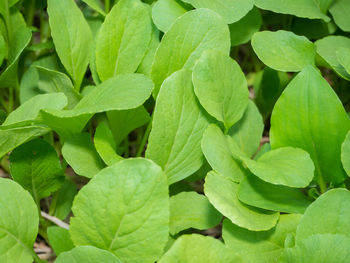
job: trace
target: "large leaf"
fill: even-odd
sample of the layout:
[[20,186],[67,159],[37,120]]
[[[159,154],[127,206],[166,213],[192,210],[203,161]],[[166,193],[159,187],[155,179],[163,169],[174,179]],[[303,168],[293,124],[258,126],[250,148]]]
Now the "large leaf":
[[182,0],[192,5],[196,8],[205,8],[210,9],[221,15],[223,17],[227,24],[233,23],[239,20],[243,17],[253,8],[254,4],[254,0]]
[[280,255],[283,252],[285,244],[285,240],[288,234],[295,234],[296,228],[301,216],[296,214],[291,214],[289,215],[281,215],[276,227],[268,231],[250,231],[239,227],[233,224],[227,219],[224,220],[222,233],[225,244],[231,249],[236,252],[248,263],[277,263]]
[[74,248],[74,245],[70,237],[68,230],[57,226],[51,226],[47,228],[47,233],[51,248],[52,248],[56,255],[57,256],[58,256],[63,252],[69,251],[70,250]]
[[255,33],[252,39],[252,47],[257,55],[264,64],[276,70],[288,72],[295,72],[300,71],[307,65],[314,65],[316,49],[313,43],[303,36],[298,36],[291,32],[280,30],[275,32],[265,31]]
[[312,19],[322,19],[326,22],[330,22],[330,18],[323,13],[324,9],[322,7],[322,11],[316,0],[288,0],[280,1],[276,2],[275,0],[255,0],[255,5],[259,8],[272,11],[277,13],[288,14],[294,15],[300,17]]
[[149,139],[149,143],[146,152],[146,157],[153,160],[162,167],[168,178],[169,185],[189,176],[198,170],[203,164],[203,157],[200,145],[203,133],[209,123],[208,118],[201,108],[194,94],[191,78],[191,72],[187,70],[183,70],[175,73],[168,78],[162,86],[156,103],[151,131]]
[[99,76],[102,81],[106,80],[119,74],[134,73],[137,69],[147,51],[148,45],[151,39],[152,27],[149,11],[147,6],[138,0],[121,0],[115,5],[107,16],[99,31],[96,43],[96,65]]
[[168,238],[169,226],[169,211],[168,186],[166,177],[159,166],[148,160],[141,159],[130,159],[121,161],[103,170],[90,181],[86,186],[81,189],[76,198],[72,209],[74,216],[71,220],[70,233],[75,245],[90,245],[111,251],[123,261],[132,262],[155,262],[161,255]]
[[62,63],[72,78],[76,89],[79,90],[83,78],[89,62],[89,56],[86,54],[90,54],[92,46],[92,34],[89,26],[82,13],[73,0],[62,0],[58,1],[54,0],[48,0],[48,11],[51,33],[57,53],[59,56]]
[[181,231],[189,228],[193,228],[202,230],[210,228],[215,226],[221,222],[222,216],[210,203],[206,197],[195,192],[182,192],[170,198],[170,233],[174,235]]
[[28,142],[18,147],[10,154],[10,169],[12,178],[17,182],[25,189],[31,193],[35,201],[39,204],[40,199],[48,196],[60,188],[64,181],[63,171],[55,149],[50,144],[43,140],[39,139]]
[[350,2],[346,0],[334,0],[334,2],[329,10],[329,11],[332,15],[336,24],[337,24],[339,28],[343,30],[343,31],[350,32],[350,19],[348,15],[350,11]]
[[24,190],[20,185],[8,179],[0,178],[0,193],[1,191],[0,200],[0,262],[13,263],[21,262],[26,263],[33,263],[32,255],[35,255],[33,247],[38,231],[38,226],[39,222],[38,211],[35,203],[29,193]]
[[279,217],[279,213],[264,210],[256,208],[250,207],[240,202],[237,196],[238,184],[223,176],[213,171],[209,172],[205,180],[204,190],[205,194],[214,207],[235,224],[243,228],[254,231],[258,231],[269,230],[275,226]]
[[326,81],[322,77],[318,71],[311,67],[307,67],[293,79],[284,91],[276,104],[272,114],[270,135],[272,148],[276,148],[286,146],[298,147],[303,149],[309,153],[314,163],[316,179],[322,184],[321,180],[328,182],[339,183],[343,181],[346,175],[342,167],[340,157],[341,145],[350,127],[350,121],[340,101],[335,93]]
[[224,123],[226,130],[227,130],[241,118],[248,104],[248,99],[249,95],[248,91],[246,78],[237,62],[236,62],[227,55],[215,50],[209,50],[204,52],[195,65],[193,69],[193,83],[195,93],[201,104],[206,110],[210,114],[218,120]]
[[238,192],[238,196],[239,200],[246,204],[260,208],[270,210],[288,213],[297,213],[301,214],[305,212],[306,208],[311,204],[311,200],[304,195],[301,190],[284,186],[270,184],[252,175],[249,175],[240,183]]
[[230,50],[230,37],[228,27],[219,15],[214,12],[207,9],[198,9],[186,13],[174,22],[168,31],[164,35],[155,55],[151,73],[152,79],[155,85],[154,95],[156,97],[164,80],[174,72],[184,68],[191,69],[197,60],[206,49],[216,49],[227,55]]

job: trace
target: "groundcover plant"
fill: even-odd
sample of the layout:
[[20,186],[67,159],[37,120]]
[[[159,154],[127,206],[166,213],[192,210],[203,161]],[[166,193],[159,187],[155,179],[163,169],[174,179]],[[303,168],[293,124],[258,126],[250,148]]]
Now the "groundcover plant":
[[198,263],[272,263],[350,263],[350,122],[348,114],[350,105],[350,0],[94,0],[2,0],[0,4],[0,239],[0,263],[54,262],[61,263],[179,262]]

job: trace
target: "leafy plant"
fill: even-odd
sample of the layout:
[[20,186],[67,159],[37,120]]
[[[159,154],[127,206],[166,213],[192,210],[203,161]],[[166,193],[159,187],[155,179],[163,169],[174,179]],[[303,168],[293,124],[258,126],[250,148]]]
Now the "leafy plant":
[[350,77],[349,0],[142,0],[3,0],[0,5],[0,262],[15,263],[149,262],[169,263],[174,262],[245,262],[250,263],[291,262],[350,263],[350,94],[348,90]]

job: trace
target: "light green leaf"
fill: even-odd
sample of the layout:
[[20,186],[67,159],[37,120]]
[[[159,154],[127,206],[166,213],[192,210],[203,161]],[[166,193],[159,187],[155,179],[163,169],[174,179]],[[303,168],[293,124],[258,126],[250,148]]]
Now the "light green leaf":
[[177,18],[189,11],[189,8],[185,5],[179,0],[159,0],[153,5],[152,10],[152,18],[154,23],[157,27],[160,30],[164,32],[168,31],[168,30]]
[[54,226],[52,226],[47,228],[47,233],[51,248],[52,248],[56,255],[57,256],[58,256],[63,252],[69,251],[70,250],[74,248],[74,245],[70,237],[68,230],[65,229],[60,227]]
[[342,167],[340,158],[341,146],[350,127],[350,121],[341,103],[336,94],[317,70],[311,67],[307,67],[293,79],[284,91],[275,106],[272,114],[270,136],[272,148],[288,146],[301,148],[309,153],[315,165],[315,179],[319,181],[323,179],[327,182],[332,182],[336,184],[341,182],[347,177]]
[[348,15],[350,11],[350,2],[346,0],[334,0],[334,1],[329,10],[329,11],[333,17],[336,24],[341,30],[348,32],[350,32],[350,19]]
[[304,214],[298,226],[296,234],[296,239],[297,243],[302,240],[307,238],[315,234],[341,234],[350,238],[350,193],[347,189],[333,189],[328,191],[322,195],[314,202],[310,205]]
[[140,64],[146,52],[151,39],[152,27],[148,6],[137,0],[121,0],[115,5],[107,16],[99,31],[96,43],[96,65],[99,76],[102,81],[104,81],[119,74],[134,73]]
[[63,171],[55,149],[50,144],[45,141],[40,139],[36,139],[20,146],[15,149],[10,156],[10,169],[12,178],[22,186],[22,187],[30,192],[37,203],[43,198],[48,196],[60,188],[64,181]]
[[301,191],[301,190],[284,186],[270,184],[265,182],[257,177],[252,175],[248,175],[240,184],[238,190],[238,196],[239,200],[248,205],[249,205],[264,209],[288,213],[296,213],[303,214],[306,208],[311,204],[311,200],[306,197]]
[[319,7],[321,11],[325,14],[326,14],[329,8],[334,1],[335,0],[314,0],[315,2]]
[[314,65],[316,50],[314,44],[305,37],[296,35],[294,33],[287,31],[280,30],[275,32],[269,31],[263,31],[254,34],[252,38],[252,46],[259,59],[266,65],[276,70],[287,72],[297,72],[302,70],[306,65]]
[[93,144],[91,137],[89,133],[81,133],[73,136],[66,140],[62,148],[62,154],[64,158],[77,174],[83,176],[90,178],[94,176],[104,167],[102,161],[99,156]]
[[48,0],[48,8],[47,8],[52,37],[54,42],[57,53],[62,63],[69,74],[73,78],[75,88],[79,90],[83,78],[89,62],[89,56],[86,54],[90,54],[93,40],[91,30],[82,13],[73,0]]
[[74,182],[68,179],[66,179],[64,183],[57,193],[54,194],[51,202],[50,211],[50,213],[53,208],[53,215],[58,218],[62,220],[64,220],[69,214],[70,213],[73,201],[74,198],[77,193],[77,187]]
[[112,252],[125,262],[155,262],[161,255],[168,239],[169,225],[169,212],[168,185],[166,177],[160,168],[150,160],[138,158],[123,160],[103,170],[81,189],[74,201],[73,210],[74,216],[71,220],[70,233],[75,245],[92,245]]
[[260,157],[257,161],[247,158],[241,159],[247,166],[250,171],[261,179],[272,184],[293,187],[306,187],[313,180],[315,167],[308,153],[302,149],[290,147],[284,147],[269,151]]
[[243,17],[253,8],[254,4],[254,0],[183,0],[183,1],[192,5],[196,8],[206,8],[214,11],[223,17],[227,24],[233,23],[239,20]]
[[244,113],[242,118],[234,125],[229,129],[228,134],[237,144],[242,151],[248,156],[252,156],[257,150],[260,144],[264,128],[264,125],[262,117],[254,103],[254,102],[249,100],[248,105]]
[[159,90],[164,80],[174,72],[184,68],[191,69],[204,51],[208,49],[216,49],[220,51],[224,54],[229,54],[230,48],[230,37],[228,27],[220,16],[214,12],[207,9],[197,9],[186,13],[177,19],[163,37],[161,42],[156,52],[151,73],[152,79],[155,85],[154,96],[155,98],[158,94]]
[[95,132],[94,143],[96,149],[102,159],[105,163],[105,164],[109,166],[123,159],[123,158],[116,153],[116,144],[114,140],[113,135],[107,124],[103,122],[101,122],[97,127]]
[[279,262],[284,263],[306,262],[311,263],[327,263],[329,262],[346,263],[350,261],[350,238],[343,235],[335,234],[316,234],[318,235],[313,235],[303,240],[296,246],[292,248],[287,248],[282,255]]
[[203,157],[200,145],[203,133],[209,123],[209,119],[200,107],[194,93],[191,78],[191,72],[187,70],[181,70],[170,76],[162,85],[156,104],[154,112],[152,127],[146,152],[146,157],[154,161],[162,167],[168,178],[169,185],[189,176],[198,170],[203,164]]
[[170,197],[170,234],[174,235],[185,229],[193,228],[201,230],[211,228],[219,224],[222,218],[222,216],[210,203],[206,197],[195,192],[182,192],[178,194]]
[[62,253],[56,260],[55,263],[83,263],[81,262],[88,263],[121,263],[121,261],[114,255],[110,252],[91,246],[79,246],[67,252]]
[[204,190],[205,194],[216,209],[238,226],[254,231],[258,231],[269,230],[275,226],[279,217],[279,213],[264,210],[248,206],[239,201],[238,196],[237,198],[238,185],[229,179],[213,171],[209,172],[205,180]]
[[266,10],[272,11],[277,13],[293,15],[299,17],[313,19],[322,19],[326,22],[330,22],[330,18],[323,13],[324,7],[322,4],[322,11],[320,5],[314,0],[288,0],[280,1],[276,2],[275,0],[255,0],[255,5],[260,8]]
[[344,169],[348,175],[349,177],[350,175],[350,133],[349,131],[342,145],[341,152],[341,158],[342,164]]
[[83,0],[83,2],[84,2],[99,13],[104,16],[106,15],[106,13],[103,8],[103,6],[100,0]]
[[224,220],[222,233],[225,244],[243,258],[248,263],[277,263],[280,255],[283,252],[285,240],[289,233],[295,234],[296,228],[301,216],[296,214],[285,215],[281,215],[276,227],[268,231],[250,231],[239,227],[233,224],[227,219]]
[[262,24],[262,17],[259,10],[255,7],[253,9],[246,14],[243,18],[236,22],[229,25],[231,40],[231,46],[238,46],[238,45],[247,43],[252,38],[253,34],[259,31]]
[[149,122],[150,118],[149,114],[143,105],[139,107],[134,109],[127,110],[111,111],[107,112],[108,121],[116,143],[118,146],[122,141],[129,133],[137,128],[142,126]]
[[240,182],[245,176],[245,171],[239,160],[235,159],[232,155],[228,144],[230,139],[234,140],[224,135],[220,128],[216,124],[211,124],[205,131],[201,143],[201,147],[204,155],[210,165],[212,169],[224,176],[231,179],[236,182]]
[[332,35],[316,41],[315,43],[317,50],[317,52],[325,62],[327,62],[330,67],[338,74],[343,78],[349,80],[350,80],[350,73],[348,73],[341,63],[338,61],[337,56],[337,51],[342,48],[349,48],[350,46],[350,38],[348,38],[344,36],[334,36]]
[[214,262],[231,262],[238,263],[243,262],[239,257],[234,254],[229,249],[225,247],[223,243],[218,240],[208,236],[204,236],[197,234],[193,234],[191,235],[184,235],[177,239],[168,251],[164,254],[159,263],[179,263],[183,262],[190,263],[196,263],[201,262],[205,263]]
[[348,74],[350,74],[350,48],[340,48],[336,51],[336,55],[339,62],[341,64]]
[[215,50],[206,50],[193,67],[193,72],[192,77],[195,93],[201,104],[207,112],[218,120],[224,123],[226,130],[227,130],[241,118],[248,104],[249,93],[245,76],[237,62],[232,59],[227,55]]
[[13,263],[33,263],[32,255],[35,255],[33,247],[38,231],[39,220],[37,207],[30,194],[26,191],[18,184],[8,179],[0,178],[0,193],[1,191],[0,200],[0,262]]

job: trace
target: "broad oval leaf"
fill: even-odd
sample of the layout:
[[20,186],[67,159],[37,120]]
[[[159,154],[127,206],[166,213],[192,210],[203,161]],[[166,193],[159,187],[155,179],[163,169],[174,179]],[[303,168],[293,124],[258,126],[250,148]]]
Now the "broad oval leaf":
[[202,230],[214,227],[220,223],[222,216],[210,203],[206,197],[195,192],[182,192],[178,194],[170,197],[170,234],[174,235],[185,229],[193,228]]
[[99,31],[96,42],[96,65],[98,74],[101,80],[104,81],[119,74],[135,73],[147,50],[151,38],[152,26],[148,7],[139,0],[121,0],[116,4],[108,14]]
[[258,231],[269,230],[275,226],[279,217],[279,213],[264,210],[248,206],[240,201],[237,196],[238,184],[223,176],[213,171],[208,173],[205,180],[204,190],[205,194],[216,209],[235,224],[243,228],[253,231]]
[[302,70],[306,65],[314,65],[316,50],[314,44],[305,37],[296,35],[294,33],[287,31],[280,30],[275,32],[269,31],[263,31],[254,34],[252,38],[252,46],[259,59],[266,65],[276,70],[288,72],[297,72]]
[[248,104],[249,95],[246,78],[237,62],[232,59],[227,55],[215,50],[208,50],[203,53],[193,68],[193,72],[192,76],[195,93],[201,104],[207,112],[218,120],[224,123],[226,130],[227,130],[241,118]]
[[320,74],[317,70],[311,67],[307,67],[293,79],[281,95],[274,108],[271,119],[271,125],[270,136],[272,148],[288,146],[301,148],[309,153],[315,165],[315,179],[319,181],[322,179],[327,182],[340,183],[345,179],[346,175],[342,167],[340,158],[341,146],[350,127],[350,122],[341,102],[327,82]]
[[62,0],[58,1],[54,0],[48,0],[48,12],[51,31],[52,36],[58,56],[59,56],[62,63],[74,81],[74,85],[77,90],[79,89],[90,59],[86,54],[90,54],[93,40],[91,30],[82,13],[76,4],[74,0]]
[[31,193],[35,201],[39,204],[40,199],[48,196],[60,188],[64,181],[63,171],[56,151],[50,144],[45,141],[40,139],[36,139],[18,147],[10,154],[10,169],[12,178],[17,182],[25,189]]
[[177,19],[163,37],[161,42],[156,52],[152,68],[151,75],[153,81],[155,85],[154,96],[155,98],[158,94],[159,90],[164,80],[174,72],[183,68],[190,69],[192,68],[197,60],[206,49],[215,49],[220,51],[224,54],[229,54],[230,48],[230,37],[228,27],[220,16],[214,12],[207,9],[197,9],[186,13]]
[[90,263],[121,263],[121,261],[115,255],[108,251],[91,246],[78,246],[67,252],[65,252],[59,255],[55,262],[56,263],[83,263],[81,262]]
[[28,263],[33,262],[32,255],[34,254],[33,247],[38,231],[39,219],[36,205],[29,193],[23,189],[20,185],[9,179],[0,178],[0,193],[1,191],[0,200],[0,262],[15,263],[19,262]]
[[254,0],[181,0],[190,4],[196,8],[206,8],[214,11],[219,14],[223,17],[227,24],[233,23],[239,20],[243,17],[253,8],[254,4]]
[[195,96],[191,79],[191,72],[187,70],[183,70],[175,73],[168,78],[162,85],[156,104],[154,113],[151,133],[150,133],[148,146],[146,152],[146,158],[151,159],[161,166],[168,178],[169,185],[189,176],[198,170],[203,164],[203,156],[200,145],[203,133],[209,123],[209,119],[201,108]]
[[70,234],[75,245],[90,245],[113,252],[123,261],[132,262],[155,262],[161,255],[168,238],[169,226],[169,211],[168,188],[166,177],[159,166],[148,159],[130,159],[121,161],[103,170],[81,189],[74,201],[72,210],[75,216],[71,219]]
[[346,0],[335,0],[331,6],[329,10],[329,11],[332,15],[337,26],[342,30],[348,32],[350,32],[350,19],[348,13],[349,15],[350,9],[350,2]]

